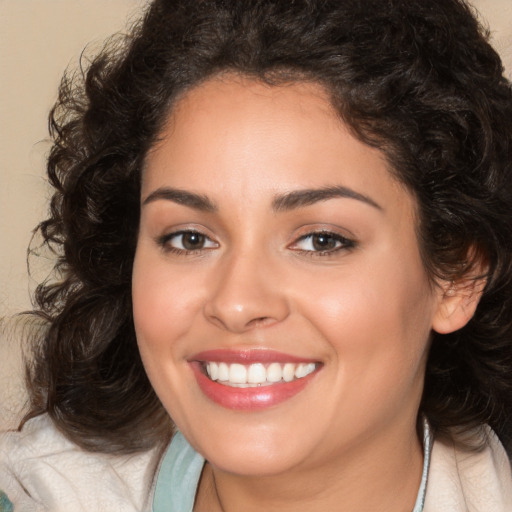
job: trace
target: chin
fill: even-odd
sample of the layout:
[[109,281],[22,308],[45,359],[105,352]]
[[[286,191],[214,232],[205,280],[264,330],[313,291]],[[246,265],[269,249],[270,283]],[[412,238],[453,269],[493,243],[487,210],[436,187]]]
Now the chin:
[[312,433],[295,428],[291,425],[273,425],[269,422],[256,421],[256,418],[247,418],[251,424],[242,425],[240,421],[236,422],[225,421],[215,424],[211,417],[195,424],[208,425],[208,429],[186,429],[189,442],[213,467],[226,472],[243,476],[271,476],[286,472],[302,463],[307,457],[307,452],[314,452],[315,447]]

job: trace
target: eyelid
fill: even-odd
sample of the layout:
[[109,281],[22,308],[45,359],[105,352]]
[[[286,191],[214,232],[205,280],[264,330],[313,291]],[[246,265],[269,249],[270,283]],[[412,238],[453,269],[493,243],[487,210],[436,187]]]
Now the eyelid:
[[[205,230],[193,227],[185,227],[167,231],[166,233],[156,238],[157,244],[166,252],[173,252],[177,254],[190,255],[196,254],[219,247],[219,243],[214,240],[211,236],[205,233]],[[184,247],[175,247],[170,244],[171,241],[186,234],[197,234],[203,237],[207,241],[208,245],[194,249],[187,249]]]
[[[296,237],[294,241],[288,247],[293,250],[311,256],[318,256],[333,255],[341,251],[347,251],[356,247],[357,243],[355,239],[347,237],[347,236],[336,231],[331,228],[313,228],[302,234]],[[324,250],[306,249],[298,247],[299,243],[311,239],[315,236],[320,236],[322,235],[334,239],[337,245],[333,248],[328,248]]]

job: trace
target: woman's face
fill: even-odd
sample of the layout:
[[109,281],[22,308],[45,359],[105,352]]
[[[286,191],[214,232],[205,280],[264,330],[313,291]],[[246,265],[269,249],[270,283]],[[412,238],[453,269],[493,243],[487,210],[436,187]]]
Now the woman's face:
[[147,157],[142,186],[142,214],[133,274],[134,319],[141,355],[150,380],[167,411],[194,447],[218,468],[238,474],[267,475],[336,461],[381,442],[395,443],[414,432],[423,381],[429,336],[440,308],[440,293],[431,287],[421,261],[415,231],[415,203],[411,195],[391,175],[382,153],[356,140],[333,111],[321,86],[301,83],[274,88],[246,79],[226,77],[209,81],[193,89],[178,101],[156,146]]

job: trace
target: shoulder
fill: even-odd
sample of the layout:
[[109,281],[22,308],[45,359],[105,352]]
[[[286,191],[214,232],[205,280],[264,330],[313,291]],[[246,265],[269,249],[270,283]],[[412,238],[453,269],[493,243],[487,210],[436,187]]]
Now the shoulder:
[[15,506],[14,511],[29,511],[49,510],[57,512],[64,511],[70,512],[95,510],[116,511],[138,511],[143,510],[148,499],[160,454],[156,449],[133,455],[115,455],[86,452],[70,441],[58,431],[47,416],[40,416],[29,421],[20,432],[8,432],[0,435],[0,490],[4,491]]
[[469,510],[473,512],[510,512],[512,508],[512,480],[510,460],[495,433],[488,426],[471,433],[471,440],[476,444],[480,445],[480,449],[471,451],[460,448],[453,439],[438,439],[433,444],[424,512],[465,512]]

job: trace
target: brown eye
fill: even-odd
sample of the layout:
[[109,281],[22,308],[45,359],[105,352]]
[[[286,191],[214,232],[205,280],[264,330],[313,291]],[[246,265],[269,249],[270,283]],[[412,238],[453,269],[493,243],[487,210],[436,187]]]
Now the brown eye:
[[218,248],[218,244],[212,240],[207,236],[200,232],[190,230],[192,231],[181,231],[168,234],[158,239],[158,243],[166,250],[172,251],[178,253],[191,253],[208,249]]
[[199,233],[195,232],[189,232],[182,234],[182,245],[185,250],[195,250],[203,248],[205,243],[205,236]]
[[337,248],[339,244],[339,240],[336,239],[331,235],[327,233],[320,233],[318,234],[312,235],[312,241],[311,239],[312,247],[317,251],[328,251]]
[[325,255],[334,254],[344,249],[351,249],[355,247],[356,243],[352,240],[346,238],[336,233],[330,232],[313,232],[299,238],[291,247],[292,249],[297,250],[303,253],[307,253],[321,255]]

